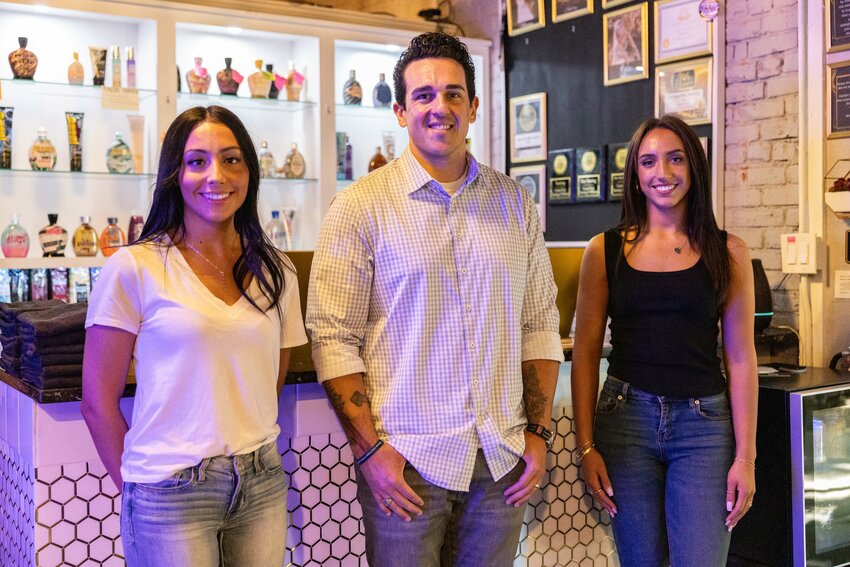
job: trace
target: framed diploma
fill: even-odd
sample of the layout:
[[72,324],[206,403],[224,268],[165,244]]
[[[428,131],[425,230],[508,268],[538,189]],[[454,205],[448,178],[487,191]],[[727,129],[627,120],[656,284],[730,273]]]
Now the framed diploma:
[[508,32],[509,36],[514,36],[544,27],[545,23],[544,6],[544,0],[506,0]]
[[648,78],[648,11],[647,2],[603,14],[603,21],[604,85],[608,86]]
[[654,7],[655,37],[655,63],[659,64],[694,57],[712,54],[712,29],[713,23],[702,18],[699,13],[700,0],[657,0]]
[[659,117],[665,114],[674,114],[690,125],[709,124],[712,119],[712,58],[705,58],[655,67],[655,116]]
[[545,190],[546,168],[545,164],[516,167],[510,169],[510,176],[527,190],[528,190],[537,206],[539,216],[542,230],[545,232],[546,228],[546,211]]
[[509,103],[510,121],[510,161],[514,163],[536,161],[541,161],[547,159],[546,100],[546,93],[542,92],[529,95],[511,98]]
[[828,113],[828,138],[839,138],[850,137],[850,62],[845,62],[838,64],[828,65],[829,90]]
[[573,192],[574,182],[575,149],[561,149],[549,151],[548,166],[548,203],[551,205],[560,205],[571,204],[575,201]]
[[850,48],[850,0],[826,0],[825,4],[827,24],[827,51],[832,52],[839,51]]
[[625,187],[624,175],[627,162],[628,150],[628,143],[617,143],[607,145],[607,152],[606,167],[608,188],[607,193],[609,201],[618,201],[623,198]]
[[552,0],[552,22],[555,23],[578,17],[583,15],[592,14],[594,10],[593,0]]
[[597,148],[576,148],[576,179],[575,198],[576,202],[596,202],[603,201],[604,197],[601,174],[601,150]]

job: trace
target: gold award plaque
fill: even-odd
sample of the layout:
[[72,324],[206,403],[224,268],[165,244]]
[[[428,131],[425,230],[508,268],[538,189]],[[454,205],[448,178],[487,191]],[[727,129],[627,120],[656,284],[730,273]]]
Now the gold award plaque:
[[555,156],[553,163],[553,172],[557,175],[562,175],[566,173],[568,165],[568,160],[566,156],[562,154]]
[[581,158],[581,166],[583,171],[588,173],[594,171],[596,167],[597,163],[597,158],[595,152],[591,151],[585,151]]
[[534,129],[537,123],[537,112],[533,105],[529,104],[525,104],[520,108],[519,115],[519,126],[522,131],[530,131]]
[[616,168],[619,170],[625,170],[628,152],[627,148],[620,148],[616,150],[614,159]]

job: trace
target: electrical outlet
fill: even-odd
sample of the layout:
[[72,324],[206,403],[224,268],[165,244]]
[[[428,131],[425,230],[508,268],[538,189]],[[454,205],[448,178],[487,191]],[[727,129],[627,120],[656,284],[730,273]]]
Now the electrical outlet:
[[815,235],[810,233],[781,234],[781,247],[782,269],[782,273],[815,274],[817,271],[817,239]]

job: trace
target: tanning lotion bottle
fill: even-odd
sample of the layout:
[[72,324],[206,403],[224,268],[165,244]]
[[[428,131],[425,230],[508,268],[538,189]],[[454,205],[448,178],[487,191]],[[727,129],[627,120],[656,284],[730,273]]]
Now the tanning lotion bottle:
[[370,172],[383,166],[386,165],[387,161],[383,155],[382,155],[380,146],[376,147],[376,153],[372,157],[369,163],[368,167],[368,171]]
[[131,213],[128,229],[128,242],[131,244],[135,242],[140,238],[144,224],[143,218],[139,211],[133,210]]
[[356,79],[356,70],[350,70],[350,76],[343,86],[343,100],[345,105],[360,105],[362,100],[362,87]]
[[380,72],[378,83],[374,86],[373,93],[373,107],[390,107],[392,102],[392,92],[385,80],[385,74]]
[[121,71],[120,46],[113,46],[112,49],[111,68],[112,72],[112,88],[121,89]]
[[29,245],[29,238],[26,231],[19,223],[19,218],[17,213],[10,216],[10,223],[5,229],[0,236],[0,246],[5,257],[14,258],[23,258],[27,256]]
[[96,256],[98,248],[98,236],[96,231],[90,224],[90,216],[86,215],[80,217],[81,225],[75,230],[72,241],[74,251],[76,256],[81,257],[89,257]]
[[118,226],[116,217],[109,217],[107,226],[103,230],[100,236],[99,242],[99,246],[103,255],[108,257],[115,253],[119,247],[126,244],[126,239],[123,230]]
[[303,178],[304,176],[306,167],[303,155],[298,151],[296,143],[292,143],[292,148],[288,155],[287,155],[285,163],[281,169],[283,174],[288,178]]
[[68,80],[69,84],[82,85],[84,80],[84,70],[82,65],[79,61],[79,56],[78,52],[73,52],[73,60],[68,68]]
[[67,241],[67,231],[62,227],[57,224],[58,218],[58,214],[52,213],[48,215],[49,224],[40,230],[38,236],[40,245],[43,251],[43,257],[63,257]]
[[127,89],[136,89],[136,63],[134,55],[134,47],[127,47],[126,50],[127,78]]
[[276,166],[274,157],[272,153],[269,149],[266,141],[261,142],[261,148],[259,154],[260,176],[264,178],[270,178],[275,176],[275,172]]
[[38,171],[46,171],[53,170],[57,160],[55,148],[46,135],[46,130],[43,126],[38,129],[38,137],[32,144],[30,148],[29,158],[32,169]]

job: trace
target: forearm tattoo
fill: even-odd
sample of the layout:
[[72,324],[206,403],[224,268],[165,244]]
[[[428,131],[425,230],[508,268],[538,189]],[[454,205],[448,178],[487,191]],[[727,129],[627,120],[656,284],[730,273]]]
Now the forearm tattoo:
[[523,398],[527,419],[529,423],[542,423],[547,408],[548,400],[546,396],[542,391],[536,367],[532,365],[528,365],[528,370],[523,373]]
[[357,433],[352,421],[345,411],[345,401],[342,394],[338,392],[330,382],[325,382],[323,385],[326,391],[329,400],[332,405],[350,445],[353,447],[356,445]]
[[358,390],[354,390],[356,391],[351,395],[350,400],[354,405],[361,408],[364,404],[368,403],[368,397],[363,393]]

